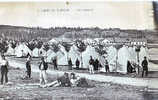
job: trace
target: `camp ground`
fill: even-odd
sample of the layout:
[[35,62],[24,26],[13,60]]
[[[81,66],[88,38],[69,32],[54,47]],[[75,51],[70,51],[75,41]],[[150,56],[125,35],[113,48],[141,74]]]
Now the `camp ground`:
[[[102,67],[98,69],[101,71],[99,72],[105,72],[105,61],[106,59],[109,63],[109,66],[110,72],[117,72],[125,74],[127,73],[127,63],[128,61],[133,62],[141,66],[141,63],[146,55],[147,59],[148,57],[148,61],[150,59],[148,51],[150,51],[144,41],[140,42],[141,43],[137,42],[136,43],[135,45],[133,42],[115,42],[110,39],[103,39],[99,38],[95,40],[87,38],[87,39],[80,41],[82,42],[86,45],[83,47],[83,51],[80,51],[81,48],[77,47],[75,41],[72,41],[67,39],[63,39],[61,43],[61,40],[57,42],[57,39],[51,39],[51,40],[47,42],[48,46],[47,49],[45,45],[42,45],[41,48],[34,47],[33,51],[32,49],[31,51],[27,45],[26,44],[28,43],[22,42],[23,43],[18,43],[15,49],[12,48],[10,44],[8,47],[8,49],[6,53],[4,54],[9,55],[15,55],[15,57],[26,57],[29,55],[33,57],[31,58],[38,58],[42,57],[46,58],[46,61],[50,63],[52,63],[53,58],[57,58],[57,61],[58,65],[64,67],[64,66],[68,66],[68,60],[71,59],[72,61],[73,68],[77,67],[76,66],[75,64],[77,59],[79,60],[81,64],[79,66],[80,68],[88,70],[89,66],[90,55],[94,60],[98,59]],[[136,50],[136,49],[138,46],[140,50],[138,53]],[[98,45],[102,46],[102,48],[98,48]],[[153,49],[153,52],[155,52],[155,49]]]

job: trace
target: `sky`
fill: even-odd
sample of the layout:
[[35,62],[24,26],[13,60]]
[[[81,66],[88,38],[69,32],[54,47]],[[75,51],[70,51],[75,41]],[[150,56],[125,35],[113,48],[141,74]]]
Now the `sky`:
[[46,28],[53,27],[91,27],[108,28],[112,28],[131,29],[152,29],[154,28],[152,10],[152,3],[148,1],[144,2],[137,1],[133,2],[112,2],[108,1],[108,2],[103,1],[93,2],[66,2],[62,1],[64,2],[11,2],[1,2],[0,5],[0,24],[7,25],[23,26],[32,27],[42,27]]

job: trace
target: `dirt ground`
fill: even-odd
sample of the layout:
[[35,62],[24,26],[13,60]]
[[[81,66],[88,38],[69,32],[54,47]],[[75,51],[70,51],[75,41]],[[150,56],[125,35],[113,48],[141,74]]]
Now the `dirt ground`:
[[[141,77],[141,75],[137,76],[135,74],[135,73],[128,74],[124,74],[113,72],[108,73],[95,71],[95,74],[99,74],[109,76],[113,76],[126,77],[137,77],[137,78]],[[68,67],[66,66],[62,66],[58,65],[58,70],[63,71],[71,72],[84,73],[89,73],[88,69],[84,69],[76,70],[74,67],[73,70],[68,70]],[[17,61],[21,63],[27,62],[26,61],[27,58],[20,58],[12,57],[8,57],[9,59]],[[32,58],[31,64],[37,65],[38,67],[38,63],[40,60],[40,58]],[[52,64],[49,64],[49,70],[54,70],[54,68]]]
[[[9,77],[9,84],[4,85],[0,85],[0,100],[6,99],[11,100],[23,99],[36,100],[149,100],[144,98],[146,98],[145,91],[144,93],[145,88],[143,87],[123,86],[115,84],[109,83],[104,83],[93,81],[88,80],[88,82],[92,87],[87,88],[75,87],[57,87],[41,88],[37,85],[39,82],[39,73],[32,73],[32,79],[28,80],[24,80],[23,78],[25,75],[25,70],[23,69],[16,68],[11,68],[8,75]],[[51,82],[56,79],[58,76],[47,75],[49,76],[48,78],[49,82]]]

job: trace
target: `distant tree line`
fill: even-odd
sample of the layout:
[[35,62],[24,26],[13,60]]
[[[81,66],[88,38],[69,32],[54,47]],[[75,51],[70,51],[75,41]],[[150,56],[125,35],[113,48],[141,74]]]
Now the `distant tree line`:
[[39,27],[29,27],[31,28],[26,27],[10,26],[4,25],[0,25],[0,37],[1,37],[14,40],[29,42],[30,41],[33,39],[42,39],[44,41],[48,40],[52,38],[62,37],[71,38],[100,38],[115,37],[119,37],[124,38],[128,37],[135,38],[149,38],[148,35],[152,33],[157,37],[158,37],[158,33],[157,32],[142,30],[122,30],[118,28],[103,29],[97,28],[99,27],[89,28],[83,28],[79,27],[75,28],[61,27],[43,28]]

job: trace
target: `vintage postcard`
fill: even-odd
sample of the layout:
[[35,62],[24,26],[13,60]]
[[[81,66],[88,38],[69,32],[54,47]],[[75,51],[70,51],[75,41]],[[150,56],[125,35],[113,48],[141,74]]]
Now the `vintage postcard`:
[[158,29],[158,1],[88,1],[62,1],[22,2],[10,2],[0,2],[0,80],[0,100],[78,100],[158,100]]

